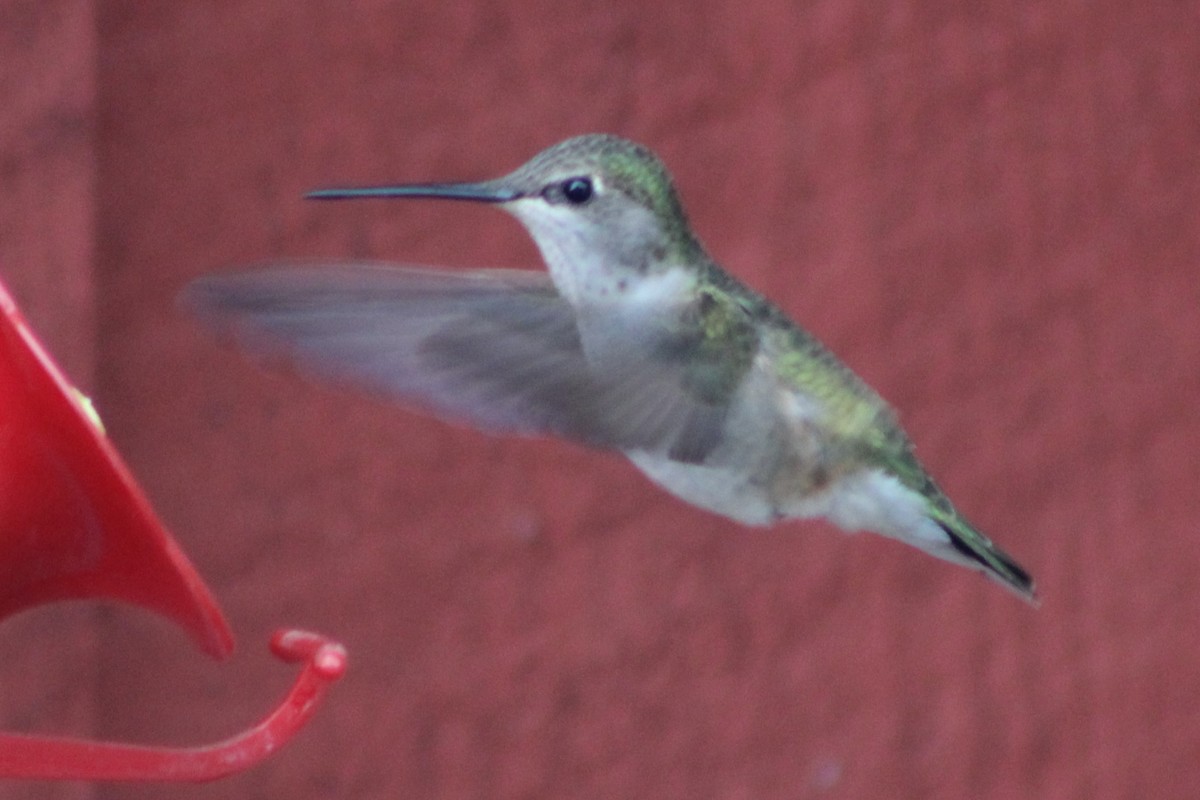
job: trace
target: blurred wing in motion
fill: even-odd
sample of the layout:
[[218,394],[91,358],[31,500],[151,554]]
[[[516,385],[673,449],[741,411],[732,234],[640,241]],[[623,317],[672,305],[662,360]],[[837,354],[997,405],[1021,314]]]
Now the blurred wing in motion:
[[584,355],[574,312],[545,273],[510,270],[449,271],[365,265],[275,267],[201,278],[187,287],[182,299],[210,328],[231,333],[256,355],[286,354],[304,370],[420,406],[490,431],[529,434],[554,434],[606,449],[668,451],[679,460],[700,461],[719,443],[725,408],[698,400],[684,389],[684,364],[650,355],[671,350],[631,338],[628,359],[605,362],[603,374],[597,374]]

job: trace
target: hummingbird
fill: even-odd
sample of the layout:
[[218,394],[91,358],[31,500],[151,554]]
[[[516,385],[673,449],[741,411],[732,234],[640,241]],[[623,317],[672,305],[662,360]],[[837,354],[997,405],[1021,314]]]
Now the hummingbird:
[[246,272],[203,277],[185,289],[184,301],[210,325],[239,338],[252,351],[289,358],[302,369],[495,433],[558,436],[597,448],[619,451],[660,487],[693,505],[748,526],[765,526],[791,519],[823,517],[846,531],[870,530],[981,573],[1034,604],[1036,596],[1030,574],[963,518],[920,463],[893,410],[869,386],[775,305],[731,276],[710,257],[691,228],[665,164],[646,147],[612,135],[590,133],[555,144],[507,175],[491,180],[324,189],[308,193],[310,199],[429,198],[493,204],[517,218],[536,243],[548,271],[497,269],[454,271],[381,264],[273,265]]

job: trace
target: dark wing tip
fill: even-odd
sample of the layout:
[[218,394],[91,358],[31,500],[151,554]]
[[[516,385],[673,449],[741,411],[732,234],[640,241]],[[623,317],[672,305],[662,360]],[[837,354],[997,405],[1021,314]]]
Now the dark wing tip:
[[267,307],[269,298],[243,273],[205,275],[194,280],[181,289],[176,298],[177,307],[190,315],[203,325],[220,333],[236,327]]
[[231,296],[221,279],[214,276],[204,276],[190,282],[181,289],[175,298],[177,307],[204,322],[213,322],[229,309]]
[[986,573],[1028,602],[1036,607],[1041,604],[1032,575],[1010,556],[990,543],[985,552],[971,546],[949,526],[939,521],[939,525],[947,535],[951,545],[959,554],[981,566]]

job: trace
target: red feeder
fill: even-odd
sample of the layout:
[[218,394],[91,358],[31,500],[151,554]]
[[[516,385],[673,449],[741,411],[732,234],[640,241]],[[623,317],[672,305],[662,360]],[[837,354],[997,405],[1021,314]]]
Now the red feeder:
[[[138,605],[174,619],[211,657],[225,658],[233,651],[233,636],[211,593],[157,517],[110,442],[86,399],[69,383],[30,330],[4,286],[0,282],[0,619],[30,606],[64,599],[109,598]],[[247,768],[284,744],[311,716],[327,685],[343,673],[347,654],[342,647],[319,636],[299,631],[280,631],[271,648],[284,660],[308,662],[287,700],[257,727],[209,748],[167,749],[0,733],[0,777],[94,780],[208,780]]]

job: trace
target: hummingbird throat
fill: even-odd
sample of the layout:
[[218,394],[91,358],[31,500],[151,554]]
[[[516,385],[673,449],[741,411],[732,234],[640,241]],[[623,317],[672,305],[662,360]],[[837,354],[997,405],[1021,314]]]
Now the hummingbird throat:
[[534,240],[561,294],[575,307],[627,302],[642,294],[643,283],[672,269],[668,241],[658,220],[644,207],[629,205],[599,217],[585,216],[568,208],[552,207],[532,201],[516,201],[505,207],[524,225]]

